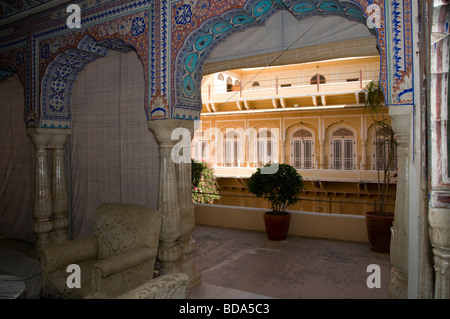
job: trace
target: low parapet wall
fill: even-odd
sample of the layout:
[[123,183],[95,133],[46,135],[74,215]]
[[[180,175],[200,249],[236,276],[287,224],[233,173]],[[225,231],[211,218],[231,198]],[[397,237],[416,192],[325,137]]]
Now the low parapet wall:
[[[288,235],[309,237],[359,242],[368,242],[364,216],[307,212],[289,211],[292,215],[291,222]],[[265,231],[263,216],[267,209],[252,208],[233,206],[202,204],[194,204],[196,220],[196,224],[244,230]]]

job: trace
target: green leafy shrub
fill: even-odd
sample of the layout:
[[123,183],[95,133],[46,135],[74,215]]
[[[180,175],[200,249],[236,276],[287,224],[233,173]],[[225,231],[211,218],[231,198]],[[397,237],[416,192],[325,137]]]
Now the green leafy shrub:
[[218,184],[214,175],[214,171],[209,163],[205,162],[196,162],[192,159],[192,197],[194,203],[212,203],[216,200],[220,198],[218,188],[219,188]]
[[294,205],[300,200],[297,196],[304,188],[302,177],[292,165],[281,163],[283,164],[268,164],[263,167],[268,167],[271,165],[279,165],[278,170],[272,174],[263,174],[260,167],[251,176],[247,183],[250,193],[254,194],[255,196],[267,199],[271,204],[272,214],[285,214],[287,207]]

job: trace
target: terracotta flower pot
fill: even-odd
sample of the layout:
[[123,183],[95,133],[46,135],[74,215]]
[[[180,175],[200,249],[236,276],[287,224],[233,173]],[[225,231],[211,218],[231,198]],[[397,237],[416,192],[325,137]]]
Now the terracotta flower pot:
[[275,214],[271,212],[266,212],[264,215],[265,226],[267,235],[269,239],[273,240],[277,240],[277,241],[286,239],[289,228],[290,223],[291,215],[290,213],[280,214]]
[[391,229],[394,217],[393,213],[387,216],[378,216],[376,212],[369,212],[365,213],[366,221],[367,232],[371,250],[377,252],[386,253],[390,252]]

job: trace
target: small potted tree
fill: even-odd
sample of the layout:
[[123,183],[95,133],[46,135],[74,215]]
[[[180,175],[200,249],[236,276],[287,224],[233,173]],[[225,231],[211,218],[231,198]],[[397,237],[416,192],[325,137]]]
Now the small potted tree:
[[[303,181],[301,176],[294,167],[288,164],[268,164],[253,173],[248,181],[249,192],[257,196],[268,200],[271,204],[271,211],[264,214],[264,218],[266,230],[269,239],[274,240],[285,240],[289,229],[291,214],[285,210],[290,206],[295,204],[300,200],[297,196],[304,188]],[[279,168],[274,172],[273,167]]]
[[393,130],[388,118],[383,111],[384,105],[384,94],[378,82],[372,81],[366,86],[365,91],[366,95],[365,106],[371,113],[375,128],[377,159],[376,167],[378,172],[378,182],[377,184],[378,194],[376,210],[365,213],[367,232],[371,250],[385,253],[390,251],[390,247],[391,229],[394,217],[394,213],[386,211],[386,203],[390,181],[395,174],[394,168],[396,153],[396,143]]

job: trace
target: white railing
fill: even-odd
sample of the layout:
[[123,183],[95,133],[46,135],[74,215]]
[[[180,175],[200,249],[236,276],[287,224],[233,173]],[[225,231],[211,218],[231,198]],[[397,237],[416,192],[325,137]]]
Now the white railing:
[[[305,181],[331,181],[354,182],[371,182],[376,183],[378,180],[378,173],[382,179],[384,173],[376,170],[347,170],[325,169],[297,169],[299,173]],[[214,166],[214,175],[217,177],[227,177],[248,178],[256,171],[256,167],[224,167]],[[392,177],[390,183],[396,183],[396,177]]]
[[[358,92],[365,88],[366,84],[373,80],[376,80],[376,74],[367,71],[364,75],[362,70],[359,70],[359,76],[350,81],[332,80],[325,83],[320,83],[320,78],[316,84],[305,84],[306,80],[283,78],[275,78],[275,80],[264,82],[256,87],[252,87],[250,82],[244,85],[241,82],[239,86],[233,86],[232,91],[224,92],[223,86],[219,88],[215,88],[209,84],[202,86],[202,99],[204,103],[211,102],[220,102],[231,101],[248,100],[267,99],[285,97],[295,97],[337,94]],[[332,78],[336,75],[326,73],[327,77]],[[281,83],[293,82],[287,85]]]

